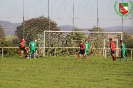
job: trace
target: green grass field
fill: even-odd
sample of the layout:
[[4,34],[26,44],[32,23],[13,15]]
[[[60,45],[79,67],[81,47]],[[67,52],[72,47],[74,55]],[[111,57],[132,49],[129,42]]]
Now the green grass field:
[[97,57],[89,57],[89,60],[86,61],[82,60],[77,60],[76,56],[63,56],[61,57],[48,57],[36,59],[28,60],[29,59],[11,58],[1,58],[0,56],[0,88],[133,88],[133,61],[131,58],[127,63],[124,59],[121,63],[118,58],[117,60],[113,62],[111,58]]
[[7,40],[11,40],[18,37],[14,36],[6,36],[6,40],[9,41]]

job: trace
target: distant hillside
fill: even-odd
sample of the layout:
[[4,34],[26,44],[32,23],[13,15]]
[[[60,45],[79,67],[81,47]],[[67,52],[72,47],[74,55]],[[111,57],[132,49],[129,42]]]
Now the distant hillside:
[[[104,28],[104,31],[109,32],[122,32],[122,26],[116,26],[112,27]],[[131,26],[124,26],[123,29],[123,31],[129,34],[133,34],[133,27]]]
[[[122,26],[113,26],[115,27],[101,28],[104,29],[105,32],[122,32]],[[72,31],[73,28],[77,28],[70,25],[62,25],[64,26],[60,26],[58,27],[62,30],[60,31]],[[123,31],[129,34],[133,34],[133,27],[129,26],[124,26],[123,29]],[[85,31],[92,30],[92,28],[81,28],[81,30]]]
[[[17,27],[21,25],[21,23],[13,23],[6,21],[0,21],[0,23],[4,29],[5,34],[8,35],[14,35]],[[122,27],[120,26],[115,26],[113,27],[103,28],[105,32],[121,32],[122,31]],[[71,31],[75,28],[77,28],[77,27],[69,25],[64,25],[62,26],[57,26],[59,27],[61,31]],[[124,26],[123,29],[124,32],[131,34],[133,34],[133,27],[131,26]],[[84,31],[87,31],[93,29],[91,28],[80,28]]]
[[6,21],[0,21],[0,23],[4,29],[5,34],[8,35],[14,35],[17,27],[22,24],[18,23],[13,23]]
[[58,26],[60,29],[60,31],[72,31],[75,27],[76,29],[76,27],[69,25],[64,25],[62,26]]

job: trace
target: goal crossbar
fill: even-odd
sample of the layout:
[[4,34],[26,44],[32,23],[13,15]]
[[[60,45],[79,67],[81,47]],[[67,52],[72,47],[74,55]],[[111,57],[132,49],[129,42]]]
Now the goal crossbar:
[[117,34],[121,33],[120,34],[123,32],[95,32],[85,31],[43,31],[46,32],[53,33],[51,32],[55,33],[56,32],[58,33],[61,32],[59,33],[64,32],[68,32],[66,33],[71,32],[76,32],[89,33],[116,33],[114,34],[119,33]]

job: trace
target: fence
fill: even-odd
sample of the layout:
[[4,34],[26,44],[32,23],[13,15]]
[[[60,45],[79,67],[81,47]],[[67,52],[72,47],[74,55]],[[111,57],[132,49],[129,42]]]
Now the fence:
[[[98,49],[98,48],[96,49],[96,48],[95,49],[94,48],[92,50],[102,50],[103,51],[102,54],[100,56],[102,56],[106,58],[110,55],[110,49],[109,48],[103,48],[103,49],[100,48]],[[56,52],[57,49],[78,49],[79,50],[79,47],[54,47],[55,51],[53,52],[54,53],[53,55],[55,56],[58,56],[57,52]],[[18,49],[19,47],[0,47],[1,50],[1,58],[4,58],[4,55],[6,55],[6,54],[4,54],[4,49]],[[130,52],[130,55],[127,56],[130,57],[131,59],[133,58],[133,49],[129,48],[125,49]],[[45,48],[50,48],[53,49],[53,47],[45,47]],[[89,56],[92,56],[93,54],[91,54],[89,53]],[[120,52],[117,57],[119,57],[120,56]],[[77,51],[73,53],[79,53]],[[117,48],[119,50],[119,48]],[[52,53],[50,55],[52,55]],[[65,55],[67,55],[66,53]],[[10,58],[10,55],[9,55]],[[39,48],[39,47],[38,47]],[[12,52],[13,52],[13,51]],[[89,51],[90,52],[90,51]],[[64,54],[63,54],[64,55]],[[19,55],[18,55],[19,56]],[[40,55],[41,56],[41,55]],[[43,56],[43,55],[42,55]],[[98,55],[99,56],[99,55]]]

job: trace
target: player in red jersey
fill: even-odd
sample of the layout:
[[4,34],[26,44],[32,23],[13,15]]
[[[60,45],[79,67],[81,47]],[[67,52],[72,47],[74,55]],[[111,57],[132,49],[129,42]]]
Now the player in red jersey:
[[116,59],[115,52],[115,45],[113,41],[112,42],[112,38],[108,39],[110,40],[110,50],[112,58],[115,62]]
[[22,57],[24,52],[28,52],[27,51],[25,47],[25,41],[23,37],[20,42],[20,57]]
[[84,60],[87,60],[85,54],[85,46],[83,42],[81,40],[80,45],[80,51],[78,55],[78,61],[80,58],[82,54],[84,56]]

